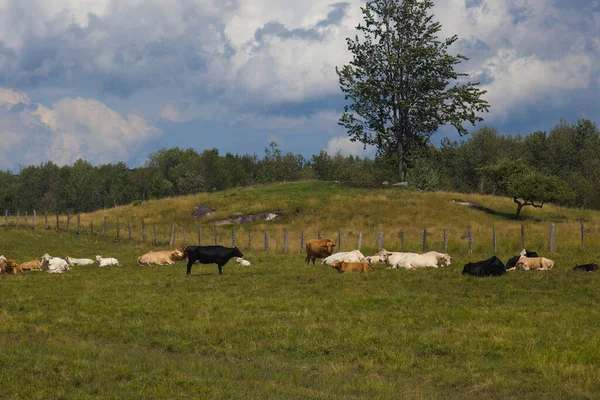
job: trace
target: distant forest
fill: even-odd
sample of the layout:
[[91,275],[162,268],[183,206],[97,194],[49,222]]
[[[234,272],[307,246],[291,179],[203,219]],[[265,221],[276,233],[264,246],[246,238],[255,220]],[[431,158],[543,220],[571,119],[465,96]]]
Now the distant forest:
[[[278,182],[306,180],[340,181],[354,186],[379,187],[383,181],[396,182],[398,177],[393,160],[327,154],[324,150],[308,159],[301,155],[281,152],[275,143],[271,143],[262,156],[230,154],[221,155],[217,149],[206,150],[199,153],[193,149],[165,148],[151,154],[143,167],[129,169],[124,162],[95,166],[80,158],[71,166],[60,167],[51,162],[21,168],[18,174],[8,171],[0,172],[0,210],[8,209],[12,215],[18,210],[33,210],[65,213],[85,212],[152,199],[224,190],[230,188]],[[538,131],[528,135],[500,135],[494,128],[484,127],[459,142],[443,139],[439,146],[429,146],[418,154],[413,154],[408,180],[410,186],[426,191],[444,190],[468,193],[495,194],[494,186],[486,183],[478,169],[507,158],[521,161],[523,169],[531,169],[546,175],[559,177],[570,185],[576,196],[566,202],[565,206],[600,209],[600,132],[594,122],[586,119],[571,124],[563,120],[549,132]]]

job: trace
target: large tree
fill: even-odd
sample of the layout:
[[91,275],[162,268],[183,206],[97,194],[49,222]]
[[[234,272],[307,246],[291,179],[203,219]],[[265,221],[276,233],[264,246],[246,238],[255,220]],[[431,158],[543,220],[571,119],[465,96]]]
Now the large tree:
[[436,37],[442,26],[428,13],[434,4],[432,0],[369,0],[362,9],[364,21],[356,27],[362,37],[347,38],[347,45],[353,56],[352,61],[340,69],[336,68],[341,88],[350,104],[346,106],[339,123],[347,129],[351,140],[376,146],[378,156],[395,158],[401,182],[406,180],[408,167],[415,150],[427,144],[432,134],[442,125],[453,125],[461,135],[468,133],[463,123],[467,121],[473,124],[482,120],[480,113],[489,111],[489,105],[482,97],[486,92],[478,88],[479,83],[465,80],[468,74],[455,72],[455,66],[468,58],[459,54],[455,56],[448,54],[449,47],[458,39],[456,35],[441,41]]

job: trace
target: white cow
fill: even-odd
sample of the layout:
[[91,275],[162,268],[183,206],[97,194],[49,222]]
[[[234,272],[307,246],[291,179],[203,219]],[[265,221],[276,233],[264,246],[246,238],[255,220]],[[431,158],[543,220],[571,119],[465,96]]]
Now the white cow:
[[405,252],[390,252],[384,249],[383,249],[373,257],[378,257],[381,261],[387,265],[387,268],[401,268],[414,269],[410,263],[402,262],[407,258],[417,255],[417,253]]
[[69,271],[70,269],[69,265],[64,259],[56,257],[52,257],[47,253],[42,256],[41,262],[41,267],[40,265],[41,270],[46,271],[49,273],[63,273]]
[[433,268],[444,267],[450,265],[452,258],[447,254],[432,251],[422,254],[416,254],[405,257],[398,261],[398,263],[393,267],[398,268],[409,268],[411,269],[429,267],[435,267]]
[[0,255],[0,262],[6,262],[7,260],[5,256],[4,255]]
[[354,250],[349,252],[339,252],[331,255],[323,259],[322,265],[328,265],[333,267],[334,261],[351,262],[367,262],[366,257],[358,250]]
[[244,259],[240,257],[236,258],[236,263],[241,264],[243,266],[249,266],[251,265],[250,261]]
[[65,259],[69,265],[70,266],[78,266],[93,265],[95,262],[93,260],[85,258],[75,258],[67,256]]
[[119,261],[115,258],[104,258],[100,255],[96,255],[96,262],[99,267],[101,267],[113,265],[120,266]]

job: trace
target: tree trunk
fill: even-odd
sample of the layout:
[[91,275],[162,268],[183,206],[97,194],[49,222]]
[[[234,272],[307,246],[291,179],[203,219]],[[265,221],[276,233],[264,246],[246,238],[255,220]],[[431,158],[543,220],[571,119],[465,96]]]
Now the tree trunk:
[[518,204],[515,216],[515,219],[519,219],[520,218],[520,214],[522,207],[523,209],[524,204],[515,200],[515,204],[516,203]]
[[404,149],[401,140],[398,140],[397,150],[398,162],[399,181],[402,182],[406,182],[407,172],[406,164],[404,154]]

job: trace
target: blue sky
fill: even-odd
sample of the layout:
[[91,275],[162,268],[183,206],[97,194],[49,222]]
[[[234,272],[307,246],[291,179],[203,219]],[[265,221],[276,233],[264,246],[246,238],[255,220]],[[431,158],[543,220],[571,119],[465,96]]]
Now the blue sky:
[[[345,104],[334,69],[350,61],[344,38],[355,35],[355,27],[361,20],[361,1],[215,0],[0,0],[0,142],[6,156],[0,158],[0,168],[18,170],[19,166],[51,161],[60,165],[71,164],[80,157],[96,164],[123,161],[133,167],[143,164],[149,153],[163,147],[191,147],[199,151],[216,147],[222,152],[263,154],[263,149],[275,140],[281,149],[309,156],[323,150],[371,157],[375,151],[349,142],[343,129],[336,124]],[[434,15],[442,25],[441,36],[459,35],[453,50],[471,58],[458,68],[481,82],[492,110],[476,128],[487,125],[510,134],[552,129],[562,117],[572,122],[585,117],[600,123],[600,1],[504,0],[435,0]],[[431,138],[436,144],[445,136],[458,139],[454,129],[445,127]]]

